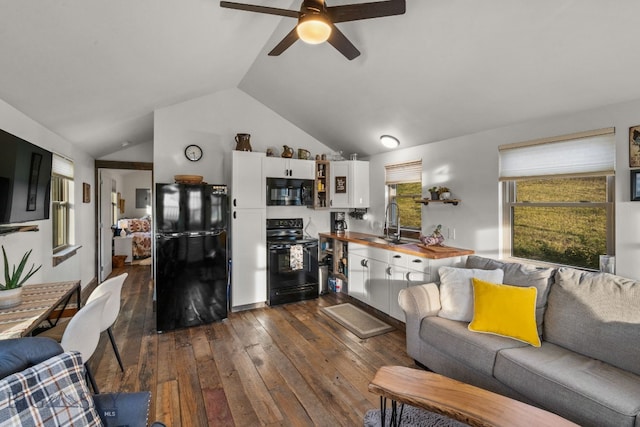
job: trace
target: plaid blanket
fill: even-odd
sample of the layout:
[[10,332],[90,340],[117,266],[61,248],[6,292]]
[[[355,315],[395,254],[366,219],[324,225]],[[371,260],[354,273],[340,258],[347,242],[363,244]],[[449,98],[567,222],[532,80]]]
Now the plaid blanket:
[[0,380],[0,427],[9,426],[43,426],[47,427],[70,426],[103,426],[95,407],[94,403],[84,379],[84,367],[79,352],[66,352],[53,357],[33,367],[12,375]]

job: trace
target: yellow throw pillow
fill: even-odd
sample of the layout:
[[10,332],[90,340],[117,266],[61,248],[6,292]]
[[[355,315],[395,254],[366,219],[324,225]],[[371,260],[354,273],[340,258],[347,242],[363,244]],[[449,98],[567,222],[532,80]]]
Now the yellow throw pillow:
[[474,316],[468,327],[470,331],[489,333],[515,339],[532,345],[539,348],[541,344],[537,331],[535,309],[537,291],[535,287],[523,287],[497,284],[473,278]]

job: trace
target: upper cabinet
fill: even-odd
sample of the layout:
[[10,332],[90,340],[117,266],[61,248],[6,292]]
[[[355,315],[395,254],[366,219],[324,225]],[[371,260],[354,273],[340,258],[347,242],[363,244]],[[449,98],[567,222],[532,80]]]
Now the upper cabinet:
[[311,160],[294,159],[278,157],[263,157],[263,173],[264,177],[275,178],[311,179],[314,179],[314,174],[315,162]]
[[368,208],[370,203],[369,194],[369,163],[365,161],[339,161],[331,162],[330,167],[330,208]]
[[265,187],[262,170],[262,161],[266,158],[264,153],[259,153],[233,150],[232,153],[232,172],[231,203],[233,208],[265,208],[266,200]]

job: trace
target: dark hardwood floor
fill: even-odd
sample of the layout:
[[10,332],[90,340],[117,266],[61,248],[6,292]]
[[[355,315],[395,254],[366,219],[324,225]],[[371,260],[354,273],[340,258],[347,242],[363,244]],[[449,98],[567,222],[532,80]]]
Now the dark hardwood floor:
[[125,367],[124,374],[119,368],[106,334],[101,337],[100,344],[90,362],[100,390],[106,392],[150,390],[152,394],[150,419],[164,422],[169,426],[307,426],[362,426],[364,413],[369,409],[380,407],[378,397],[368,392],[367,388],[377,369],[384,365],[416,366],[406,354],[404,331],[401,324],[388,317],[380,317],[400,328],[387,334],[361,340],[324,314],[320,308],[351,300],[344,295],[329,294],[315,300],[233,313],[224,322],[161,334],[155,332],[155,315],[152,300],[151,266],[126,266],[113,271],[112,276],[127,271],[129,275],[123,289],[121,313],[113,329]]

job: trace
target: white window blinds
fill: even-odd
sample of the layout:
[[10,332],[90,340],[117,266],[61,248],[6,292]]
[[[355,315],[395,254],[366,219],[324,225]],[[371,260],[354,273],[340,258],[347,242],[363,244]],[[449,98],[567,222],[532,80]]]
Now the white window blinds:
[[385,182],[387,185],[394,184],[416,182],[421,182],[422,178],[422,160],[389,165],[385,165]]
[[499,147],[500,159],[500,180],[504,181],[538,177],[561,176],[613,175],[615,170],[615,135],[613,127],[588,132],[507,145]]
[[72,180],[74,177],[74,168],[73,163],[71,160],[61,156],[54,153],[52,160],[52,174],[58,175]]

